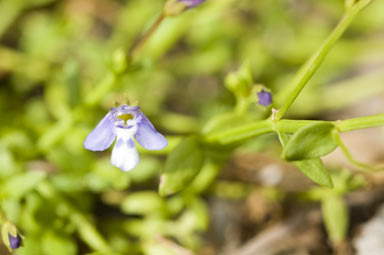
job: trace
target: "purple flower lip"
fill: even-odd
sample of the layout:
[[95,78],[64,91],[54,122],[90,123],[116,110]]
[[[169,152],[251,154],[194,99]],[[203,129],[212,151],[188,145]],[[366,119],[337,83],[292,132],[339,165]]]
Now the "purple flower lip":
[[[117,108],[110,108],[110,110],[107,114],[87,137],[84,142],[84,148],[93,151],[103,151],[110,147],[115,140],[119,141],[115,145],[112,151],[111,163],[117,167],[124,171],[128,171],[134,168],[139,162],[139,158],[134,139],[144,148],[148,150],[159,150],[164,148],[169,144],[163,135],[156,131],[153,125],[143,113],[138,110],[141,109],[137,106],[122,105]],[[125,118],[118,118],[125,115],[132,115]]]
[[8,233],[9,240],[10,244],[10,247],[13,249],[18,249],[21,245],[21,239],[20,235],[17,234],[16,238],[15,236],[14,236],[10,233]]
[[258,103],[261,105],[265,106],[269,106],[272,102],[272,97],[271,93],[263,90],[257,93],[258,99]]
[[192,8],[197,6],[203,3],[206,0],[180,0],[178,1],[183,2],[186,6],[186,8]]

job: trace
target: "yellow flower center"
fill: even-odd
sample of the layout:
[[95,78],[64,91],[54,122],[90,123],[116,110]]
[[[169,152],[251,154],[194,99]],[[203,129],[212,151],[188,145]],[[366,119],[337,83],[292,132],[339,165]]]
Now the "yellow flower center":
[[122,114],[118,116],[118,118],[124,120],[124,124],[127,125],[127,121],[133,119],[133,115],[131,114]]

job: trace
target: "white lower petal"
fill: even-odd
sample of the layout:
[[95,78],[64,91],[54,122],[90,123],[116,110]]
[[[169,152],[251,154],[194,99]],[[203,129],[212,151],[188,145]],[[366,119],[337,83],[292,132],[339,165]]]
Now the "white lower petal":
[[119,168],[124,171],[128,171],[133,169],[139,162],[139,157],[134,140],[133,139],[134,130],[126,129],[122,129],[118,128],[116,133],[117,137],[116,143],[112,151],[111,159],[111,163],[115,166]]

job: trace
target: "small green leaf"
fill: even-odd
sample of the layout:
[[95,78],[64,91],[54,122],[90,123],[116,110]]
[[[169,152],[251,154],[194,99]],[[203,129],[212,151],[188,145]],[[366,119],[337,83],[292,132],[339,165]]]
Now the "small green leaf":
[[287,160],[292,161],[310,159],[317,158],[328,154],[337,148],[338,144],[334,139],[332,134],[335,129],[334,125],[330,123],[316,123],[304,127],[298,130],[290,139],[286,145],[283,151],[283,158]]
[[77,254],[77,247],[74,241],[68,236],[62,234],[49,231],[47,231],[41,238],[41,245],[43,250],[43,254],[47,254],[68,255],[73,255]]
[[324,221],[328,234],[330,238],[334,244],[338,244],[344,240],[346,236],[348,228],[349,217],[348,210],[344,201],[342,197],[334,195],[330,195],[322,200],[322,212]]
[[33,236],[29,236],[23,240],[23,246],[22,246],[17,250],[17,254],[20,255],[40,254],[44,254],[42,251],[41,238],[40,238]]
[[4,195],[7,196],[12,197],[10,198],[20,199],[37,186],[46,176],[47,175],[43,172],[39,171],[30,171],[32,172],[27,172],[22,174],[16,175],[11,178],[9,178],[2,188],[2,192],[4,192]]
[[316,183],[322,186],[324,186],[332,188],[333,186],[332,180],[324,164],[320,158],[315,158],[317,159],[312,159],[294,162],[295,165],[310,179]]
[[137,214],[141,215],[156,214],[161,214],[165,209],[165,203],[162,197],[159,196],[156,192],[150,191],[143,191],[141,192],[135,192],[129,195],[122,201],[121,206],[122,211],[128,214]]
[[171,152],[167,159],[164,172],[161,177],[159,191],[160,195],[164,196],[172,194],[180,191],[184,188],[191,183],[194,178],[200,170],[203,164],[204,157],[203,152],[199,145],[198,141],[196,137],[187,137]]
[[[331,188],[333,187],[333,183],[331,178],[325,166],[320,158],[314,158],[316,159],[311,159],[293,162],[307,177],[316,183],[322,186],[330,187]],[[284,133],[278,132],[279,138],[284,150],[285,150],[290,141],[294,136],[290,137],[289,135]]]

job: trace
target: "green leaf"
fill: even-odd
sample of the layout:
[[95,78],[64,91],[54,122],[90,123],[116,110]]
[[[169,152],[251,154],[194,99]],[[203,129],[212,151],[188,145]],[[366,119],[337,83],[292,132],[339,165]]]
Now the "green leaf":
[[330,123],[314,123],[316,124],[311,124],[300,129],[292,136],[286,145],[283,151],[283,158],[287,160],[292,161],[310,159],[317,158],[328,154],[337,148],[338,144],[334,139],[332,134],[335,129],[334,125]]
[[43,172],[39,171],[33,171],[25,173],[17,175],[16,175],[9,179],[2,188],[2,192],[3,192],[5,196],[9,196],[10,198],[19,199],[21,198],[37,186],[46,176],[47,175]]
[[28,236],[28,237],[24,239],[21,247],[17,250],[17,254],[20,255],[40,254],[43,254],[42,250],[41,239],[40,237],[32,236]]
[[322,212],[324,221],[328,234],[330,238],[334,244],[338,244],[344,240],[346,236],[348,228],[349,216],[348,210],[344,201],[342,197],[334,195],[330,195],[323,199],[322,204]]
[[333,187],[333,183],[331,178],[324,164],[320,158],[315,158],[317,159],[312,159],[294,162],[295,165],[310,179],[316,183],[322,186],[330,187],[331,188]]
[[203,165],[204,157],[203,152],[199,145],[198,141],[196,137],[187,137],[171,152],[167,159],[164,172],[161,177],[159,191],[160,195],[164,196],[172,194],[180,191],[184,188],[191,183],[194,178],[198,173]]
[[69,255],[73,255],[77,254],[77,247],[74,241],[70,239],[70,237],[63,235],[62,234],[49,231],[48,231],[42,236],[41,243],[43,251],[43,254]]
[[122,200],[121,207],[122,211],[128,214],[139,214],[143,215],[154,214],[161,214],[165,209],[165,203],[162,197],[160,197],[157,193],[150,191],[143,191],[141,192],[136,192],[129,195]]
[[[316,183],[322,186],[330,187],[331,188],[333,187],[333,183],[331,178],[325,166],[320,158],[314,158],[316,159],[311,159],[293,162],[307,177]],[[278,132],[279,138],[284,150],[290,141],[294,136],[293,135],[290,139],[289,135],[284,133]]]

